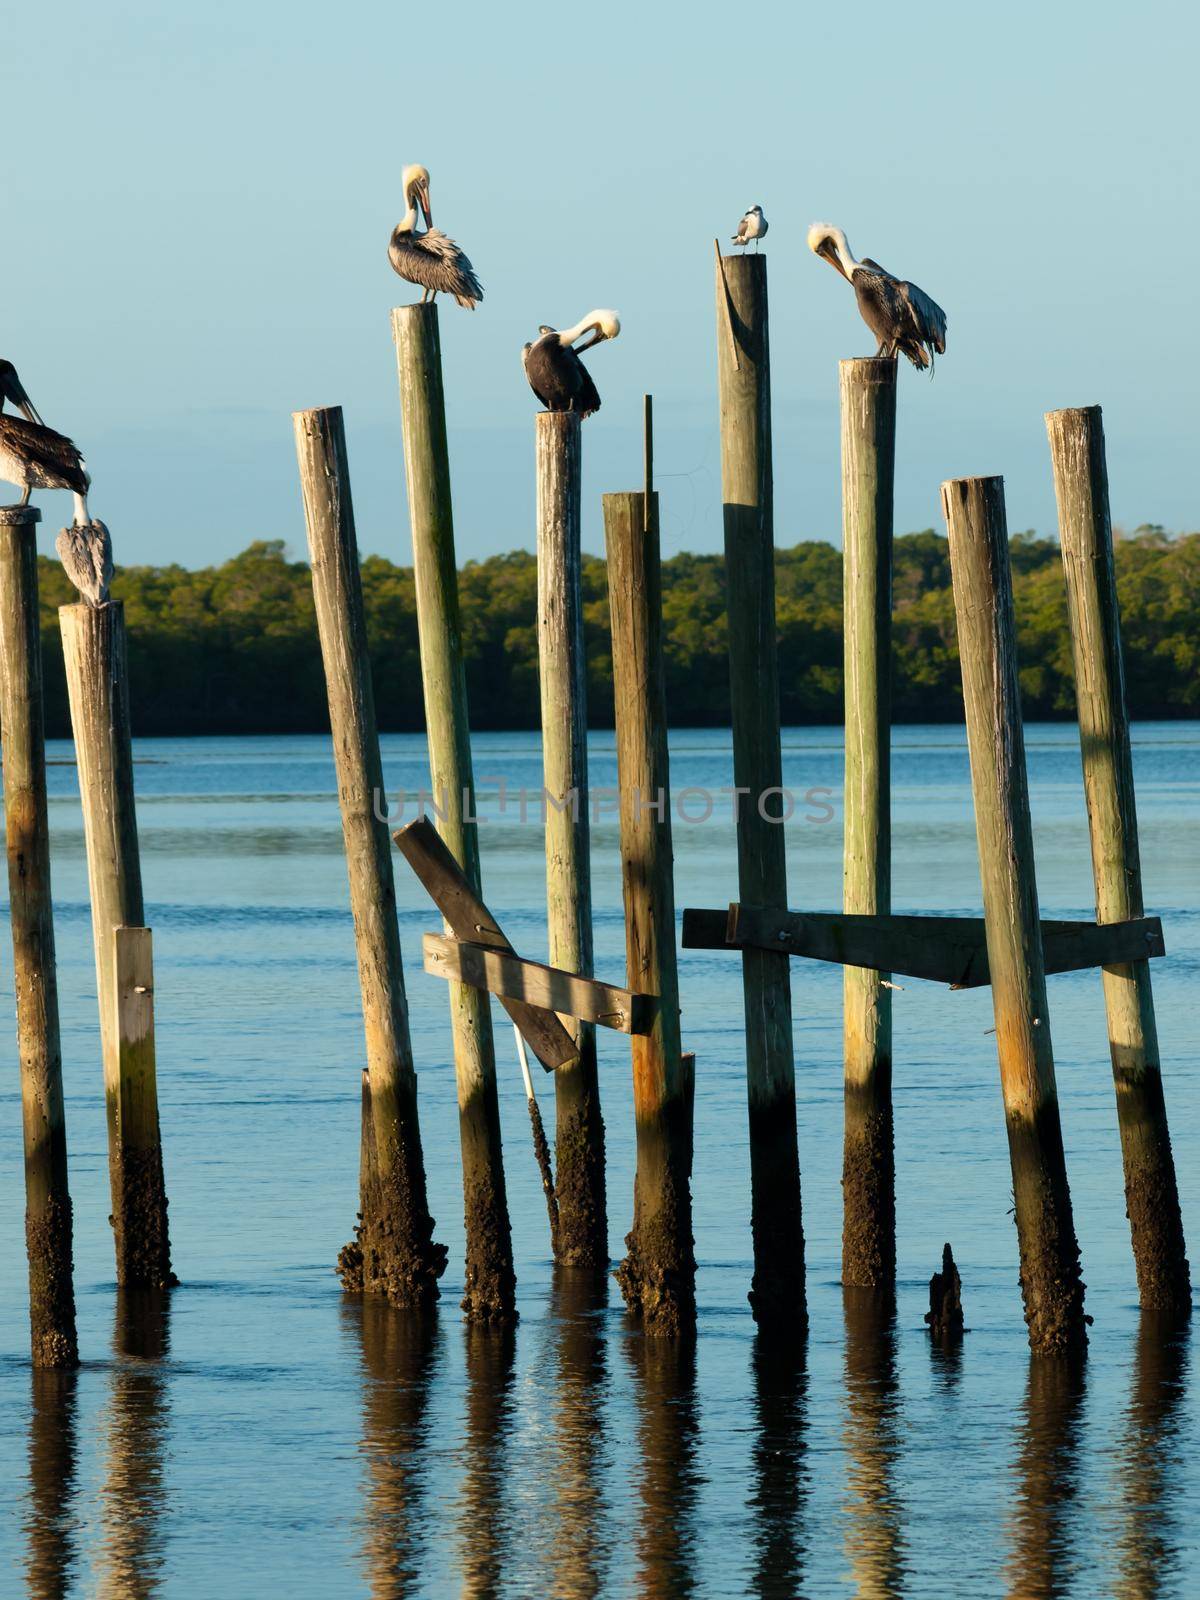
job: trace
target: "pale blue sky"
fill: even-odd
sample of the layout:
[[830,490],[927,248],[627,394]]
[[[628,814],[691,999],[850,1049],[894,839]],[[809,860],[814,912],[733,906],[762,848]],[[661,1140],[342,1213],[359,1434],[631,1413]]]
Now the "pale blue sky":
[[[599,493],[638,484],[640,393],[653,391],[666,550],[721,547],[711,241],[757,201],[769,215],[777,541],[839,536],[836,359],[873,350],[848,286],[804,247],[814,218],[841,223],[854,249],[915,280],[947,308],[950,346],[933,382],[902,372],[896,527],[940,526],[937,487],[946,476],[1003,471],[1011,528],[1054,525],[1042,411],[1098,401],[1105,409],[1115,518],[1200,526],[1197,488],[1197,19],[1184,4],[829,4],[424,6],[344,2],[50,4],[8,10],[0,77],[4,122],[2,354],[14,360],[43,416],[84,446],[120,561],[219,559],[264,536],[304,549],[289,412],[318,403],[345,406],[361,547],[410,559],[388,308],[413,296],[386,263],[405,162],[429,166],[435,217],[470,253],[487,291],[476,314],[442,307],[460,559],[531,544],[533,400],[519,367],[520,347],[542,321],[565,326],[595,304],[619,308],[625,331],[591,358],[605,408],[585,426],[586,544],[599,550]],[[70,507],[66,495],[41,495],[46,549]]]

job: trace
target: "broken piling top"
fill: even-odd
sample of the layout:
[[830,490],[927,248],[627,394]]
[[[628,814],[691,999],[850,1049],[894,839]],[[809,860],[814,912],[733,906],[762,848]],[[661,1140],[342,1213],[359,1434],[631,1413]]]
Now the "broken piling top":
[[951,1246],[948,1242],[944,1245],[941,1270],[932,1275],[929,1286],[930,1308],[924,1319],[933,1338],[946,1342],[960,1338],[964,1331],[961,1287],[961,1279],[953,1257]]

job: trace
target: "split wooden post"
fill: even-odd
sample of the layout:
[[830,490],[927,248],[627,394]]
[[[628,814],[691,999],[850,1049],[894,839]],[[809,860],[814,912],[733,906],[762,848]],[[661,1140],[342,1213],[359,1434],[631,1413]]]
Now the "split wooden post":
[[[890,776],[893,517],[897,361],[893,358],[865,358],[840,362],[844,580],[844,667],[845,699],[844,910],[850,914],[887,915],[891,900]],[[896,1266],[892,1084],[892,1008],[887,973],[849,966],[844,969],[844,1131],[842,1281],[850,1287],[883,1288],[894,1282]]]
[[[1099,406],[1050,412],[1046,419],[1051,447],[1067,593],[1098,922],[1104,924],[1142,917],[1144,909],[1129,727],[1126,704],[1102,416]],[[1126,1200],[1142,1309],[1190,1312],[1191,1285],[1164,1097],[1149,964],[1145,959],[1102,969],[1124,1168]]]
[[74,1368],[78,1362],[72,1271],[72,1209],[69,1191],[49,848],[40,624],[35,529],[41,513],[34,507],[0,508],[0,736],[3,746],[3,781],[23,1127],[32,1363],[37,1368]]
[[82,603],[60,607],[59,613],[83,814],[93,926],[108,1129],[109,1162],[118,1285],[123,1288],[163,1288],[175,1282],[170,1263],[166,1197],[156,1105],[152,1119],[147,1109],[137,1135],[127,1140],[122,1115],[121,1051],[118,1024],[118,984],[114,961],[114,929],[142,927],[145,923],[134,795],[123,603],[113,600],[97,607]]
[[[776,632],[767,261],[760,256],[718,257],[715,270],[724,536],[739,885],[741,899],[763,906],[787,908],[786,867]],[[797,1144],[790,957],[758,949],[742,951],[751,1173],[751,1214],[755,1267],[750,1300],[757,1321],[804,1321],[806,1314],[800,1171]]]
[[367,1064],[362,1107],[371,1125],[360,1181],[360,1221],[355,1244],[346,1246],[338,1261],[344,1288],[385,1294],[397,1306],[427,1305],[438,1298],[437,1281],[445,1267],[447,1249],[433,1241],[418,1113],[418,1088],[411,1047],[382,765],[375,712],[358,551],[341,407],[298,411],[293,419],[311,562],[314,595],[326,682],[362,999]]
[[948,529],[996,1034],[1011,1161],[1024,1302],[1031,1348],[1038,1353],[1064,1353],[1086,1343],[1084,1297],[1063,1146],[1046,997],[1017,669],[1015,625],[1002,478],[955,479],[942,485],[942,501]]
[[[585,649],[581,565],[581,419],[578,414],[541,412],[535,416],[537,499],[538,644],[544,781],[549,963],[590,977],[593,971]],[[604,1126],[599,1091],[594,1024],[567,1021],[579,1049],[579,1061],[556,1072],[556,1192],[558,1211],[555,1258],[564,1265],[602,1267],[608,1262]]]
[[[431,301],[393,309],[392,324],[397,353],[407,487],[413,540],[414,573],[431,782],[439,832],[476,893],[480,892],[480,869],[453,530],[450,476],[437,307]],[[464,1310],[472,1321],[515,1321],[515,1279],[503,1163],[491,1011],[487,994],[464,984],[449,984],[463,1168],[466,1245]]]
[[665,682],[661,632],[661,586],[657,495],[647,513],[642,493],[615,493],[603,496],[611,612],[623,897],[626,923],[627,983],[631,991],[659,996],[651,1032],[632,1039],[633,1079],[637,1153],[633,1227],[626,1240],[628,1253],[617,1274],[628,1309],[643,1318],[648,1334],[671,1336],[691,1333],[695,1315],[695,1272],[690,1199],[692,1078],[694,1070],[681,1053],[673,882]]

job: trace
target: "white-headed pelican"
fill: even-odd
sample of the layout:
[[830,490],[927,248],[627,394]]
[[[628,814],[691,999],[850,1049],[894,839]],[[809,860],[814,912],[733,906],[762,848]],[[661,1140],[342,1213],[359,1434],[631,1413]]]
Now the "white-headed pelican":
[[[70,439],[45,426],[30,400],[11,362],[0,359],[0,479],[24,490],[20,504],[28,504],[32,489],[58,489],[71,491],[75,498],[75,522],[86,525],[88,519],[86,497],[90,481],[81,453]],[[3,412],[5,401],[19,409],[23,418]]]
[[868,257],[860,262],[852,257],[844,231],[830,224],[814,224],[808,231],[808,246],[841,273],[853,286],[861,315],[878,340],[877,356],[893,356],[902,352],[917,369],[932,369],[935,354],[944,354],[947,320],[944,311],[923,291],[911,282],[899,279]]
[[[539,328],[539,339],[523,346],[523,363],[532,391],[550,412],[574,411],[586,417],[600,409],[601,400],[593,380],[580,359],[581,353],[599,343],[616,338],[620,332],[620,319],[613,310],[592,310],[572,328],[560,332],[544,325]],[[590,331],[593,337],[576,351],[574,342]]]
[[[429,172],[422,165],[408,165],[401,176],[407,213],[393,231],[389,247],[389,258],[396,273],[406,280],[423,288],[422,302],[441,292],[453,295],[458,304],[472,310],[483,297],[483,291],[469,259],[455,242],[432,225]],[[418,207],[423,215],[426,231],[417,233]]]

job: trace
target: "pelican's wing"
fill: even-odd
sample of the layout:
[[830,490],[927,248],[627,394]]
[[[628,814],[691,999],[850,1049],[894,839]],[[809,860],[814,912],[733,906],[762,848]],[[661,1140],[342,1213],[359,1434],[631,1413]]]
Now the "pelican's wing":
[[416,238],[416,245],[428,262],[427,275],[421,280],[429,289],[454,295],[461,304],[468,305],[482,300],[484,291],[467,256],[457,244],[440,230],[431,229]]
[[601,400],[593,379],[585,366],[579,361],[578,366],[581,377],[581,383],[574,402],[574,409],[586,417],[598,411],[601,407]]
[[936,302],[916,285],[907,281],[901,281],[897,286],[901,300],[905,303],[918,338],[930,345],[939,354],[944,354],[947,324],[946,314]]
[[99,607],[107,598],[107,586],[103,545],[108,547],[108,574],[111,575],[111,544],[103,524],[93,524],[85,526],[73,526],[62,530],[56,541],[56,551],[71,582],[91,605]]
[[80,493],[86,493],[88,479],[83,458],[73,441],[52,429],[6,413],[0,416],[0,432],[22,457],[54,475],[61,477],[68,488]]

